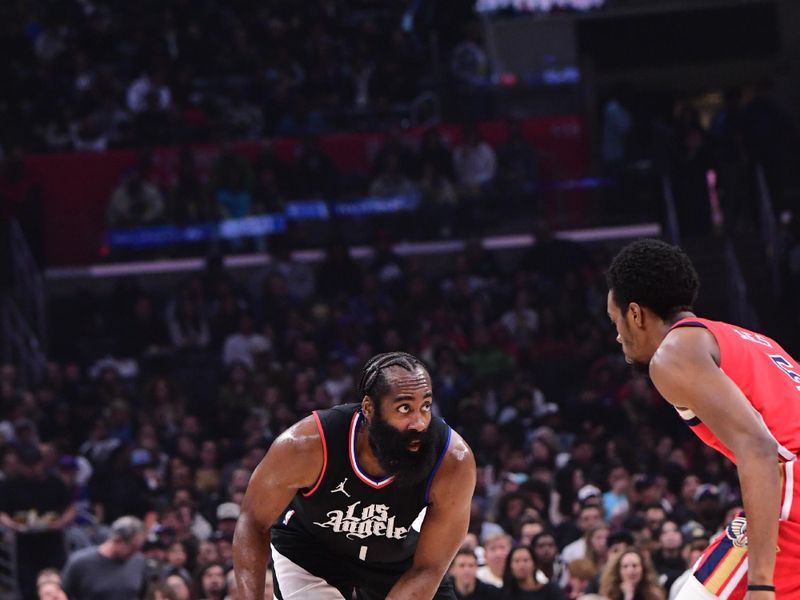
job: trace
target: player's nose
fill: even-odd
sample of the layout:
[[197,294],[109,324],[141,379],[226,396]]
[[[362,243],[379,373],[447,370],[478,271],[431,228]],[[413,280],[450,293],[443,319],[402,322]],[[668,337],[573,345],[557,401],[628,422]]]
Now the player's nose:
[[427,424],[424,416],[421,413],[414,416],[410,424],[409,425],[409,429],[419,433],[423,432],[426,428]]

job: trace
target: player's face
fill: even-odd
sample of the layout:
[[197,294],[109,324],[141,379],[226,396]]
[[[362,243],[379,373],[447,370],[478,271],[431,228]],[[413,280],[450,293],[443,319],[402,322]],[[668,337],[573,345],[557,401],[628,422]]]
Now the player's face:
[[368,430],[370,445],[381,465],[387,472],[395,474],[398,482],[418,482],[427,476],[436,460],[435,449],[429,428],[432,416],[432,393],[430,377],[424,369],[419,368],[411,373],[400,367],[388,368],[385,375],[389,384],[389,392],[377,403],[373,403],[369,416]]
[[411,436],[407,448],[410,452],[419,452],[421,445],[421,440],[415,438],[428,430],[432,415],[432,387],[430,377],[424,369],[419,366],[413,373],[399,367],[387,369],[386,376],[391,391],[383,398],[378,411],[386,422],[397,430]]
[[649,363],[651,356],[644,356],[641,351],[642,344],[636,331],[630,326],[628,317],[629,311],[623,312],[617,304],[613,296],[613,291],[609,291],[607,298],[607,306],[608,316],[616,327],[617,335],[616,341],[621,344],[625,360],[630,364],[640,367],[646,367]]

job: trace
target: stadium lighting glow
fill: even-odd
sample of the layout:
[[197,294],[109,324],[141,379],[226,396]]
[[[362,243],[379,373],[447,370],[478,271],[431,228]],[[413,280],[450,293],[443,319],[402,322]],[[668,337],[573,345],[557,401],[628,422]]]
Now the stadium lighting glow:
[[476,4],[476,10],[479,12],[490,12],[507,9],[514,9],[523,12],[548,12],[555,9],[570,9],[583,11],[601,7],[606,3],[606,0],[478,0]]

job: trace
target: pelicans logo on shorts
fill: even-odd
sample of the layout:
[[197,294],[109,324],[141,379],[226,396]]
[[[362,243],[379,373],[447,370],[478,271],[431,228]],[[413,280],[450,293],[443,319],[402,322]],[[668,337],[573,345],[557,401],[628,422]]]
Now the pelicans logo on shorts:
[[740,516],[733,519],[726,529],[726,536],[732,542],[735,547],[742,548],[747,547],[748,540],[747,537],[747,525],[746,518]]

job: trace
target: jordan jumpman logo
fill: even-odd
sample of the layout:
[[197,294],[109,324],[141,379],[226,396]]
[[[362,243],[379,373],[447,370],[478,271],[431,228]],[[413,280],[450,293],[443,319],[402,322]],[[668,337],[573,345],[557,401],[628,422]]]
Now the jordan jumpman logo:
[[337,487],[331,490],[331,493],[342,492],[346,497],[350,498],[351,497],[349,493],[344,489],[344,487],[348,479],[347,476]]

